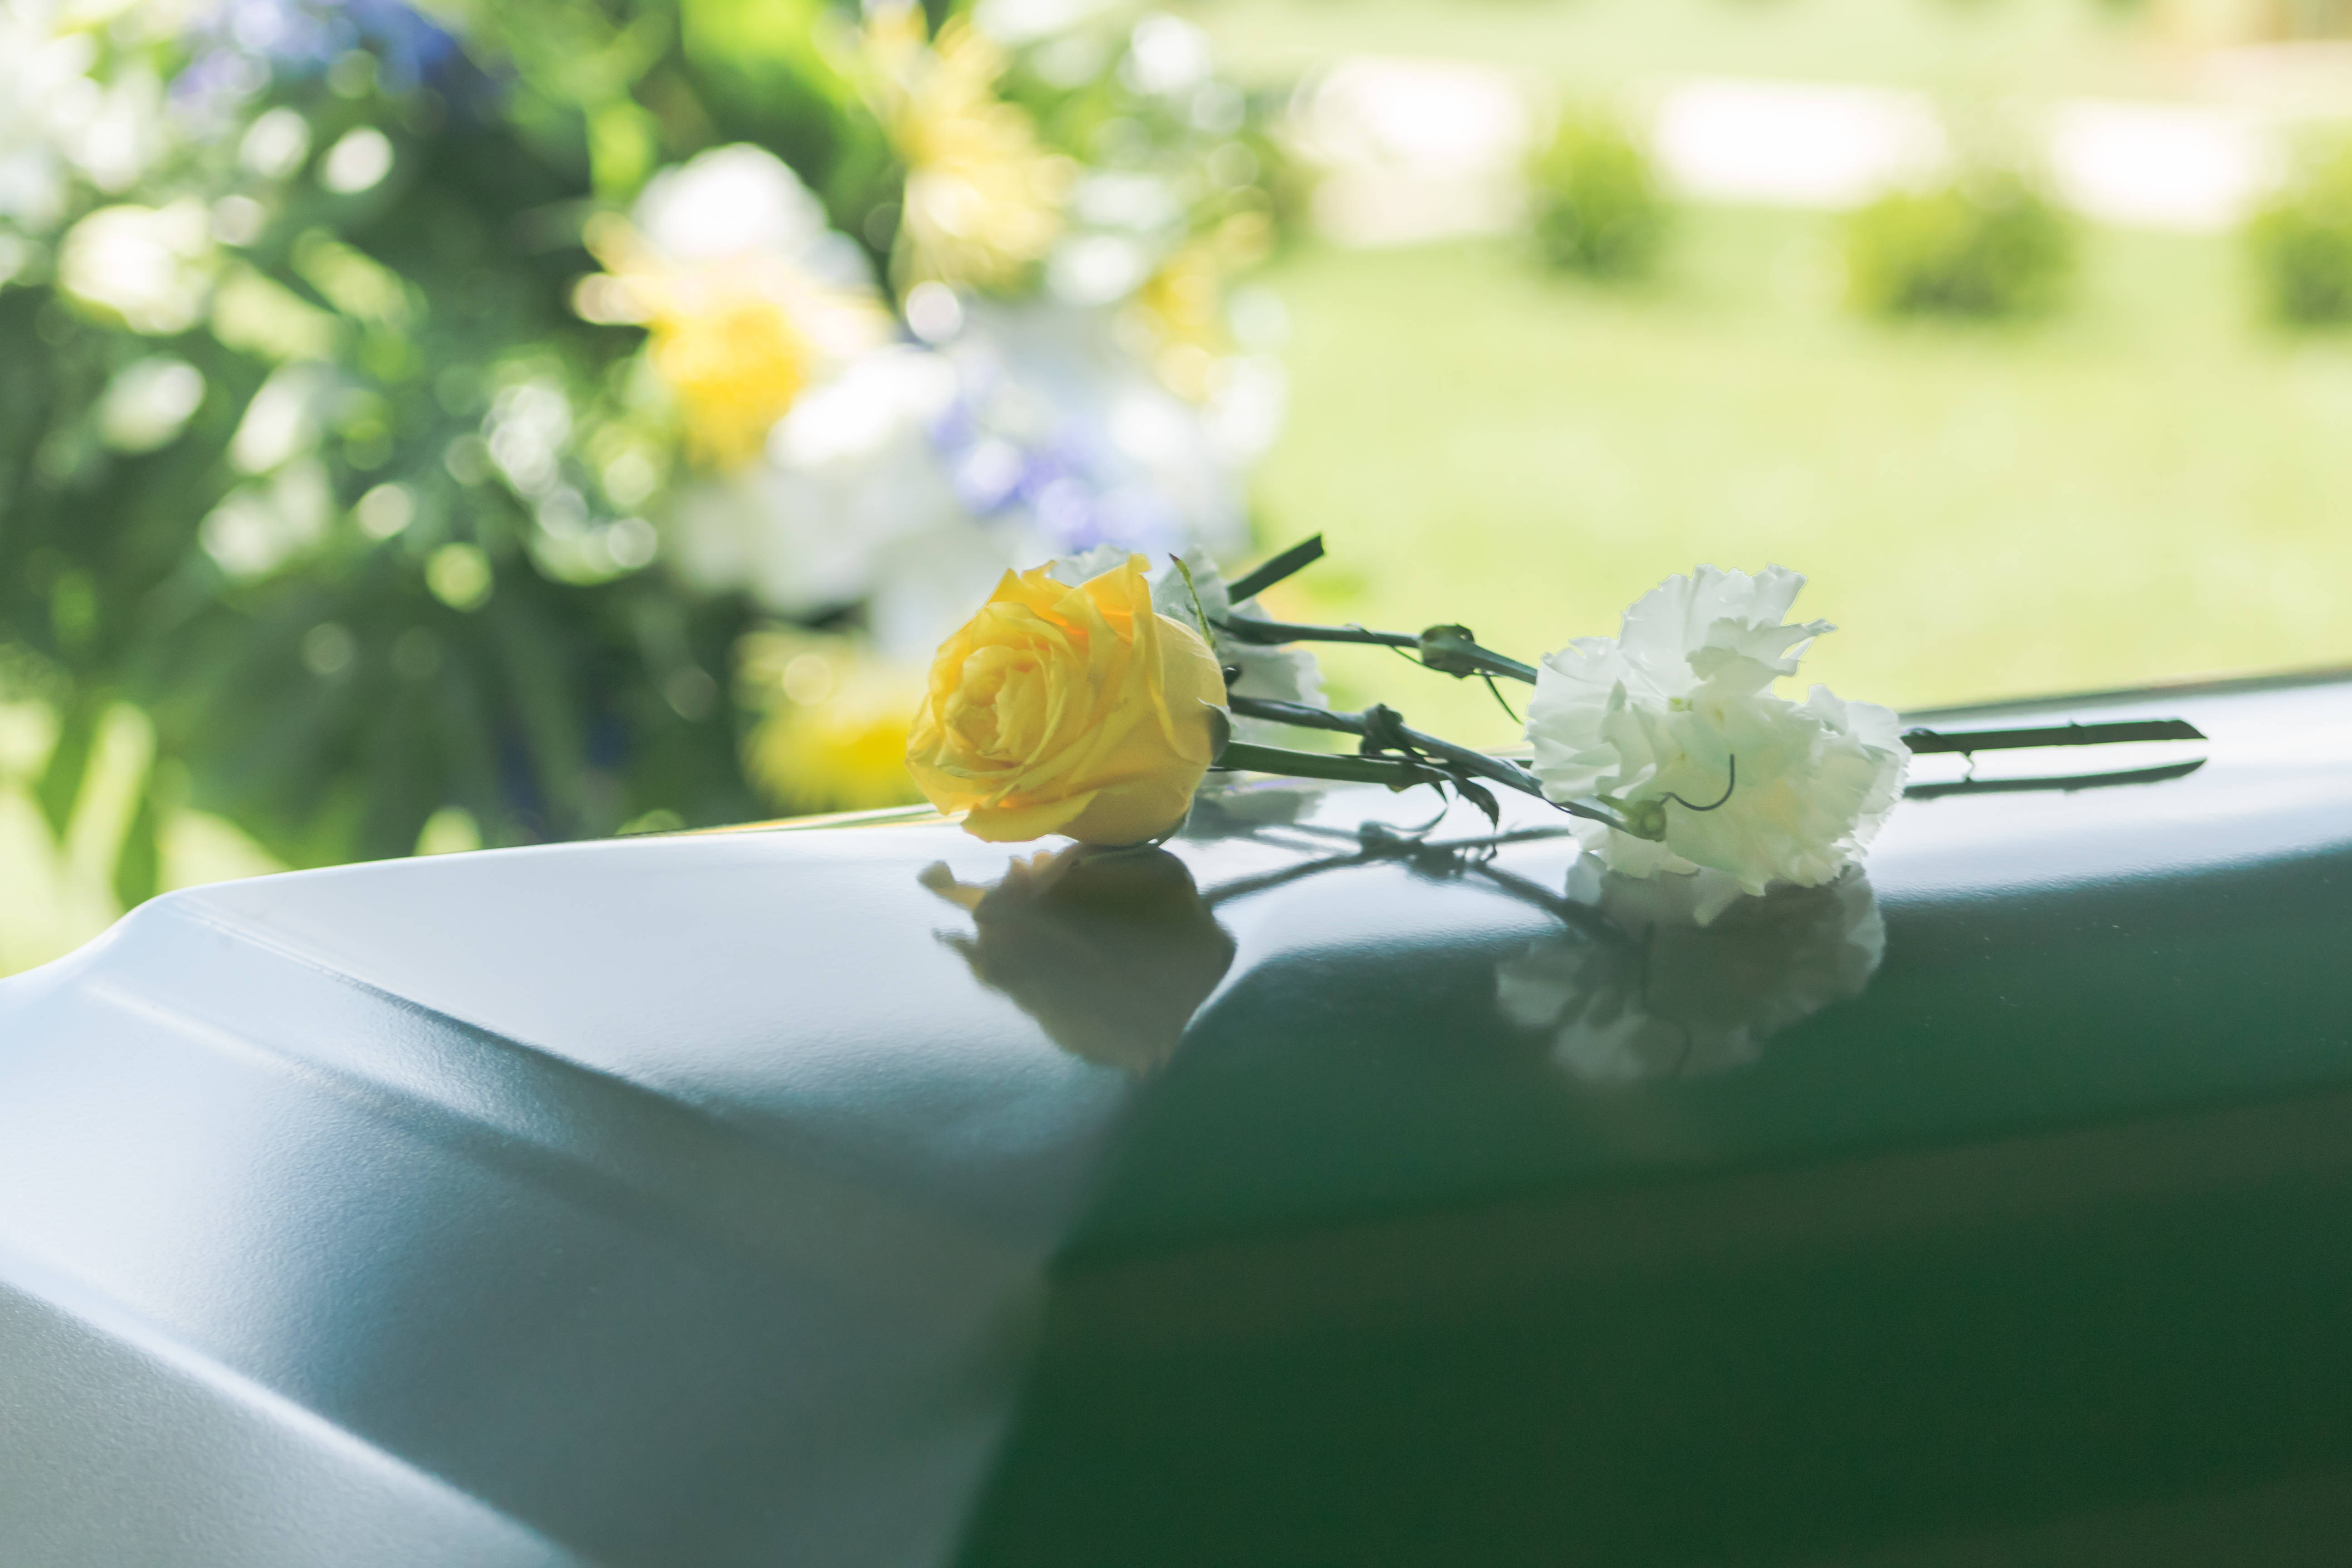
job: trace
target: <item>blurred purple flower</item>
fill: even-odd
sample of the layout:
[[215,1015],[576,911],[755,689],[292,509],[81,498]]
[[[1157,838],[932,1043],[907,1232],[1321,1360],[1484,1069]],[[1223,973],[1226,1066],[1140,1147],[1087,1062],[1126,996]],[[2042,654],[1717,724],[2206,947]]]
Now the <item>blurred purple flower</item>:
[[404,0],[216,0],[188,29],[194,58],[173,82],[173,97],[184,107],[202,110],[252,95],[278,73],[300,79],[321,73],[337,58],[362,47],[375,56],[381,86],[397,95],[425,87],[446,89],[455,79],[474,74],[455,36]]
[[933,423],[929,433],[962,505],[982,521],[1025,524],[1057,554],[1077,554],[1106,543],[1158,555],[1182,549],[1193,537],[1184,516],[1138,473],[1135,457],[1120,449],[1103,416],[1108,390],[1091,378],[1032,372],[1018,377],[993,353],[960,356],[960,394]]

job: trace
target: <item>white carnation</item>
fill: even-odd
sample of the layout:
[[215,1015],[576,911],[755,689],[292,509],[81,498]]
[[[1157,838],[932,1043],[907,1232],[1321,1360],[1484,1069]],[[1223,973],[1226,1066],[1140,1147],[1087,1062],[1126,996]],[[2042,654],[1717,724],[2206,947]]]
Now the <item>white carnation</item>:
[[1719,872],[1723,900],[1780,883],[1810,886],[1829,882],[1857,858],[1898,800],[1908,756],[1891,710],[1841,700],[1818,685],[1802,704],[1775,695],[1771,683],[1794,673],[1803,650],[1829,623],[1787,624],[1786,616],[1805,578],[1775,565],[1755,576],[1703,566],[1691,577],[1673,576],[1626,611],[1619,638],[1580,638],[1544,659],[1528,719],[1536,773],[1550,799],[1600,798],[1633,821],[1664,828],[1657,841],[1592,825],[1579,825],[1613,868],[1632,874]]

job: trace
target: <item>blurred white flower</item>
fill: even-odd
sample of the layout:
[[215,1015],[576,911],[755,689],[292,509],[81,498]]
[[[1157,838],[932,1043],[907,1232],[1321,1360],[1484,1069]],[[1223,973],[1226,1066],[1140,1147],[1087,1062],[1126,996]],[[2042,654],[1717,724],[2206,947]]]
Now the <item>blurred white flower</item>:
[[583,280],[574,300],[587,320],[646,325],[651,363],[678,397],[690,448],[717,467],[739,469],[757,457],[772,427],[801,396],[887,339],[889,325],[861,251],[828,226],[823,208],[787,165],[762,149],[740,144],[709,151],[650,181],[627,222],[612,217],[591,225],[588,242],[608,271]]
[[331,485],[322,466],[312,459],[290,463],[267,482],[249,482],[234,489],[205,518],[199,531],[200,542],[218,565],[233,578],[262,578],[322,539],[332,510]]
[[33,235],[44,235],[62,219],[71,205],[71,185],[77,174],[107,194],[128,190],[167,148],[161,79],[140,63],[119,63],[100,78],[100,15],[38,0],[0,0],[0,219]]
[[319,408],[327,390],[328,375],[321,368],[311,365],[285,366],[273,373],[249,402],[228,447],[232,465],[246,474],[263,474],[315,447],[320,431]]
[[1026,45],[1076,27],[1118,5],[1120,0],[982,0],[973,10],[974,23],[987,36],[1008,47]]
[[1068,304],[1082,306],[1105,304],[1126,298],[1146,280],[1151,270],[1152,256],[1143,244],[1127,236],[1097,234],[1071,237],[1056,247],[1049,260],[1046,281],[1050,292]]
[[483,422],[483,438],[490,458],[518,493],[541,500],[554,492],[560,483],[562,455],[574,424],[572,405],[561,384],[546,376],[534,376],[499,388]]
[[394,481],[374,486],[362,497],[354,508],[355,519],[365,536],[376,540],[391,539],[404,531],[415,518],[417,510],[415,493],[407,487]]
[[813,274],[848,288],[869,280],[855,247],[830,230],[822,205],[788,166],[766,150],[747,143],[707,150],[683,164],[663,171],[648,182],[632,209],[632,220],[645,241],[662,258],[679,265],[727,262],[748,257],[770,257],[799,263]]
[[163,336],[185,331],[200,319],[211,286],[215,263],[207,209],[201,202],[186,198],[160,208],[131,205],[112,205],[89,213],[68,231],[60,246],[59,278],[68,291],[88,302],[115,310],[134,331]]
[[36,233],[47,231],[63,216],[68,202],[67,173],[56,135],[74,109],[85,106],[97,90],[87,73],[96,56],[95,41],[86,34],[58,37],[49,26],[49,8],[18,0],[0,2],[0,217]]
[[1181,231],[1187,216],[1184,204],[1171,180],[1154,174],[1096,171],[1083,175],[1073,189],[1070,211],[1075,220],[1094,227],[1120,229],[1150,237]]
[[[100,190],[111,194],[128,191],[168,150],[171,138],[164,121],[164,95],[161,79],[145,66],[119,64],[108,72],[103,90],[87,101],[88,112],[73,114],[59,141],[73,162]],[[78,109],[86,100],[68,100]]]
[[374,187],[391,172],[395,157],[390,140],[374,127],[362,126],[350,131],[331,148],[320,167],[320,181],[328,191],[341,195],[355,195]]
[[[1254,598],[1234,605],[1223,574],[1198,546],[1186,549],[1181,556],[1191,582],[1167,555],[1153,560],[1148,572],[1156,612],[1197,631],[1204,616],[1212,648],[1222,668],[1240,672],[1228,685],[1230,694],[1323,707],[1319,667],[1311,651],[1297,647],[1274,647],[1241,641],[1219,627],[1232,613],[1262,618],[1265,613]],[[1115,545],[1102,545],[1077,556],[1055,559],[1049,569],[1055,579],[1075,586],[1124,563],[1129,552]],[[1248,742],[1278,739],[1283,727],[1265,721],[1236,717],[1233,721],[1234,737]]]
[[156,450],[176,439],[202,401],[205,388],[205,377],[193,364],[173,356],[157,355],[137,361],[112,377],[98,406],[100,437],[117,450],[134,453]]
[[1211,47],[1207,35],[1194,24],[1176,16],[1161,14],[1146,16],[1135,26],[1122,75],[1128,85],[1139,91],[1164,97],[1188,93],[1209,81],[1213,65]]
[[298,170],[308,156],[311,142],[310,124],[299,110],[281,105],[258,115],[247,130],[239,143],[239,160],[248,170],[267,180],[282,180]]
[[1224,556],[1247,545],[1242,478],[1254,451],[1237,448],[1216,417],[1165,387],[1120,342],[1110,313],[1047,302],[1005,305],[969,300],[963,330],[944,350],[956,368],[959,399],[935,428],[939,445],[966,507],[994,526],[1017,530],[1044,545],[1029,557],[1078,553],[1103,543],[1160,555],[1193,546]]
[[[930,283],[910,297],[937,347],[900,343],[850,357],[835,378],[800,394],[769,433],[761,461],[687,486],[663,517],[667,561],[702,592],[746,591],[767,609],[795,618],[860,603],[876,646],[887,656],[922,659],[962,620],[1003,570],[1102,544],[1155,554],[1192,550],[1201,563],[1245,541],[1240,479],[1249,453],[1232,448],[1215,414],[1172,394],[1118,344],[1108,314],[1042,303],[1006,308]],[[1311,659],[1302,679],[1287,653],[1252,648],[1240,660],[1263,672],[1264,694],[1312,700]],[[773,233],[778,226],[763,218],[744,226]]]
[[957,497],[930,439],[930,426],[956,396],[954,371],[944,359],[915,346],[875,350],[853,363],[838,379],[802,398],[772,431],[762,465],[691,484],[680,493],[667,520],[669,560],[684,579],[703,592],[747,590],[761,605],[784,616],[802,616],[865,601],[869,626],[884,653],[915,658],[927,656],[1009,563],[1004,541],[980,529]]
[[1802,705],[1775,696],[1770,683],[1795,671],[1803,649],[1829,623],[1783,624],[1804,577],[1775,566],[1756,576],[1703,566],[1692,577],[1674,576],[1626,612],[1619,638],[1579,638],[1544,660],[1528,719],[1535,771],[1551,799],[1597,797],[1664,837],[1654,841],[1590,824],[1579,827],[1615,868],[1637,875],[1715,869],[1729,892],[1760,893],[1776,881],[1809,886],[1832,880],[1858,857],[1897,801],[1908,757],[1889,709],[1843,702],[1819,685]]
[[1571,875],[1569,898],[1599,917],[1593,925],[1538,941],[1496,968],[1497,1006],[1512,1024],[1549,1033],[1554,1061],[1579,1079],[1622,1082],[1660,1076],[1694,1076],[1752,1062],[1770,1036],[1864,988],[1884,957],[1885,926],[1870,885],[1857,868],[1823,887],[1782,889],[1710,910],[1712,893],[1701,878],[1601,875],[1584,858]]

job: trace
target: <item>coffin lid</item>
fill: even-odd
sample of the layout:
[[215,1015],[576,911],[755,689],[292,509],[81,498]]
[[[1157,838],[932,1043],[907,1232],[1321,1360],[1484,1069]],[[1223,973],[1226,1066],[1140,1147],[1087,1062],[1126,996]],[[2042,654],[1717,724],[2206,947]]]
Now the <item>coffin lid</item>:
[[1018,854],[930,820],[669,837],[361,866],[196,889],[152,901],[79,954],[0,986],[0,1560],[49,1564],[580,1563],[1991,1562],[2121,1540],[2137,1563],[2196,1537],[2335,1541],[2352,1516],[2352,684],[2334,679],[2174,689],[1948,715],[1943,727],[2184,717],[2206,742],[2065,770],[2130,776],[2025,788],[1988,758],[1937,774],[1895,814],[1861,880],[1738,906],[1701,931],[1654,893],[1603,880],[1543,806],[1513,805],[1497,837],[1466,806],[1431,826],[1427,795],[1259,782],[1215,796],[1165,853],[1024,868],[1035,897],[992,893]]

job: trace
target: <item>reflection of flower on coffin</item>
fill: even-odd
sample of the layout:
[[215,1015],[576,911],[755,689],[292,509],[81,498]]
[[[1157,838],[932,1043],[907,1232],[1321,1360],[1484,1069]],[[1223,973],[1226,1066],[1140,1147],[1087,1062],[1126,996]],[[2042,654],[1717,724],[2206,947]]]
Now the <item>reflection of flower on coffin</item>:
[[1612,1082],[1717,1071],[1755,1060],[1769,1037],[1832,1004],[1860,994],[1884,956],[1885,927],[1869,883],[1857,868],[1825,884],[1738,899],[1704,926],[1693,919],[1698,900],[1706,896],[1696,877],[1593,876],[1582,859],[1570,892],[1607,921],[1606,931],[1568,932],[1538,942],[1497,967],[1497,1000],[1504,1016],[1520,1027],[1549,1031],[1553,1059],[1579,1079]]
[[1088,1061],[1139,1074],[1154,1071],[1172,1058],[1192,1016],[1220,984],[1233,961],[1236,944],[1217,922],[1183,863],[1163,850],[1095,852],[1075,847],[1013,860],[1004,877],[992,887],[960,883],[943,862],[922,873],[922,885],[972,913],[975,933],[944,938],[965,958],[979,982],[1005,995],[1040,1025],[1057,1046]]
[[1239,774],[1210,773],[1181,835],[1191,841],[1250,837],[1266,827],[1291,826],[1308,815],[1328,796],[1328,785],[1280,782]]

